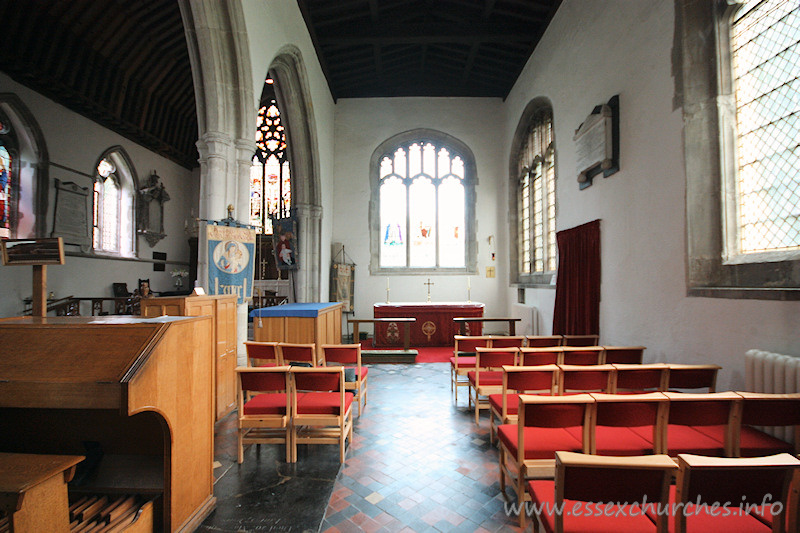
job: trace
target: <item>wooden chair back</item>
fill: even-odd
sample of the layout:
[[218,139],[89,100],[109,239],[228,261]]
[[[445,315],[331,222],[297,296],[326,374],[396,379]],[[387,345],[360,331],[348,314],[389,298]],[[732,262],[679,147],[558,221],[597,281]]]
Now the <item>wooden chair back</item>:
[[589,346],[579,347],[565,346],[562,347],[563,353],[561,364],[574,365],[596,365],[600,363],[603,351],[603,348],[599,346]]
[[602,362],[606,364],[642,364],[645,347],[641,346],[603,346],[603,357]]
[[249,366],[257,367],[268,366],[282,366],[283,362],[277,349],[278,343],[274,342],[245,341],[244,343],[246,348]]
[[591,334],[585,335],[563,335],[562,346],[597,346],[599,341],[599,335]]
[[616,377],[615,392],[619,394],[640,393],[663,391],[667,390],[668,368],[666,364],[657,363],[655,364],[616,364],[612,365],[616,368]]
[[[733,437],[732,433],[737,413],[736,406],[742,397],[732,392],[706,393],[687,393],[663,392],[664,396],[668,398],[668,412],[664,429],[664,452],[674,457],[684,452],[687,445],[694,450],[701,450],[703,445],[712,447],[702,453],[711,456],[733,456]],[[710,438],[718,441],[720,450],[707,440]],[[681,436],[680,441],[673,443],[676,439],[671,432]],[[691,436],[687,437],[682,428],[687,428]]]
[[530,335],[526,337],[526,346],[531,347],[553,347],[562,345],[563,336],[559,335]]
[[519,350],[519,366],[532,366],[556,364],[561,364],[563,357],[563,349],[560,347],[546,347],[542,348],[528,347],[524,347]]
[[324,354],[326,364],[333,363],[355,366],[361,368],[361,345],[357,343],[355,344],[322,344],[321,348]]
[[475,354],[477,347],[485,348],[490,346],[491,336],[470,336],[454,335],[454,353],[457,355],[463,355],[467,353]]
[[[593,407],[591,430],[593,437],[591,453],[603,455],[632,455],[630,453],[617,450],[631,449],[635,446],[626,446],[624,440],[629,439],[637,445],[641,444],[640,437],[650,444],[652,451],[634,454],[662,453],[663,447],[662,441],[664,421],[668,400],[662,392],[653,393],[620,395],[596,393],[590,395],[597,401]],[[609,433],[598,428],[613,428]],[[636,428],[640,431],[634,431],[629,428]]]
[[314,343],[288,343],[280,342],[277,347],[279,355],[284,364],[297,363],[306,363],[310,364],[314,367],[318,366],[318,362],[316,346]]
[[289,366],[270,366],[268,367],[236,367],[238,428],[237,433],[238,463],[243,463],[244,444],[284,443],[286,450],[286,462],[294,462],[291,447],[291,433],[292,399]]
[[[773,433],[777,434],[776,438],[793,444],[795,455],[800,454],[800,393],[782,394],[772,394],[748,392],[738,392],[737,394],[742,397],[740,404],[740,413],[735,417],[736,425],[732,431],[734,439],[734,456],[742,456],[741,441],[744,432],[753,431],[752,426],[758,426],[774,428]],[[760,440],[772,440],[759,432],[756,433]],[[782,427],[784,431],[774,431]],[[745,446],[750,443],[745,442]]]
[[721,367],[717,365],[712,365],[701,364],[697,365],[675,364],[669,364],[668,386],[668,390],[684,390],[701,391],[702,388],[708,392],[715,392],[717,374]]
[[519,395],[518,416],[519,435],[517,464],[525,464],[525,457],[524,428],[532,427],[545,428],[580,428],[580,439],[583,453],[590,453],[591,447],[591,419],[592,407],[595,401],[590,394],[579,394],[568,396],[549,396],[527,395]]
[[525,336],[503,336],[495,335],[490,337],[491,341],[490,347],[495,348],[505,348],[512,347],[519,348],[523,346],[525,341]]
[[558,391],[560,395],[586,392],[615,393],[615,368],[611,365],[560,365],[561,370]]

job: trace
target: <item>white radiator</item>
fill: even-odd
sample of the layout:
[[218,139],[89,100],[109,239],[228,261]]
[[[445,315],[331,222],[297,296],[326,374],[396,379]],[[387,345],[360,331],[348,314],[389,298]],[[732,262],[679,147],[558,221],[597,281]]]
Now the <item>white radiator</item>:
[[[776,393],[793,393],[800,392],[800,357],[779,354],[752,349],[745,353],[745,370],[746,390],[753,392]],[[789,441],[793,441],[791,428],[764,428],[770,433],[779,438]]]
[[516,326],[516,335],[539,335],[539,323],[540,321],[538,308],[531,306],[520,304],[512,304],[511,313],[512,317],[521,319]]

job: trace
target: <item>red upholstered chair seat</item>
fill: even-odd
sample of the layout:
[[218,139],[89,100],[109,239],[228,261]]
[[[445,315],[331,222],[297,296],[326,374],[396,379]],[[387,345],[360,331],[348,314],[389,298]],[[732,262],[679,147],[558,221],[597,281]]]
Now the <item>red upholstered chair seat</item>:
[[794,448],[792,444],[754,428],[749,426],[742,426],[740,433],[740,456],[745,457],[754,457],[770,455],[780,453],[787,453],[794,454]]
[[[525,427],[524,431],[525,459],[553,459],[556,450],[575,451],[580,452],[582,448],[581,440],[573,436],[567,428],[553,428]],[[498,426],[498,436],[513,456],[518,456],[518,424],[505,424]],[[577,428],[579,435],[581,428]]]
[[[299,393],[297,399],[297,414],[323,414],[336,415],[340,414],[340,393],[336,392],[311,392],[305,394]],[[345,412],[349,409],[353,401],[353,395],[347,392],[344,396],[344,408]]]
[[[480,371],[480,386],[502,386],[502,371]],[[468,378],[471,385],[475,386],[476,376],[476,372],[471,370],[468,374]]]
[[286,393],[263,393],[255,396],[245,403],[243,409],[243,415],[250,415],[267,414],[282,415],[286,414],[286,406],[287,404]]
[[597,426],[595,432],[596,454],[601,455],[621,456],[648,455],[654,453],[653,434],[653,427],[619,427]]
[[[584,533],[588,532],[597,533],[638,533],[651,531],[655,532],[656,528],[654,522],[641,512],[640,506],[626,505],[617,505],[611,502],[599,508],[593,503],[564,499],[564,532]],[[555,503],[555,482],[551,480],[535,480],[528,482],[528,492],[531,494],[533,505],[543,510],[542,523],[546,532],[551,533],[555,531],[554,516],[553,512],[547,513],[548,509],[554,509]]]
[[[719,440],[700,430],[701,425],[697,427],[669,424],[667,430],[667,454],[674,457],[680,454],[692,454],[721,457],[725,455],[724,440]],[[713,430],[709,429],[707,431],[713,434]]]

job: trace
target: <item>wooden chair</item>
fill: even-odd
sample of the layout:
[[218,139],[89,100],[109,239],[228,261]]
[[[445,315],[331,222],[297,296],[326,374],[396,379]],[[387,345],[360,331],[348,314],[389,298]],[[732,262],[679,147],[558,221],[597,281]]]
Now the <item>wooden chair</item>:
[[[666,455],[656,455],[632,457],[615,457],[588,455],[564,451],[556,451],[556,472],[554,480],[536,480],[528,482],[527,489],[536,508],[544,510],[534,520],[533,531],[538,532],[542,528],[548,532],[599,532],[628,531],[668,533],[668,516],[658,514],[656,524],[634,504],[640,502],[665,509],[668,502],[671,480],[677,469],[675,462]],[[562,513],[546,512],[559,507],[567,511]],[[578,508],[583,512],[571,512]]]
[[563,335],[530,335],[526,337],[526,347],[547,347],[562,346]]
[[613,364],[616,370],[616,380],[615,393],[620,394],[642,393],[663,391],[667,390],[668,370],[669,367],[665,364],[659,363],[653,364]]
[[470,399],[475,413],[475,424],[479,424],[480,410],[489,408],[488,395],[502,393],[503,366],[516,366],[518,348],[485,348],[477,347],[475,370],[468,373]]
[[599,341],[599,335],[586,334],[588,335],[563,335],[562,346],[597,346]]
[[272,366],[282,366],[283,362],[280,356],[277,342],[267,342],[245,341],[244,343],[246,348],[248,360],[248,365],[253,367]]
[[698,394],[666,392],[663,394],[669,399],[664,438],[665,447],[662,451],[673,457],[685,453],[721,457],[733,457],[732,429],[736,413],[735,406],[741,397],[735,393],[729,392]]
[[[316,346],[314,343],[291,343],[279,342],[277,346],[279,358],[285,364],[298,363],[301,365],[309,364],[314,367],[319,366],[320,361],[318,360]],[[320,364],[324,367],[324,359]]]
[[642,364],[645,347],[641,346],[603,346],[603,354],[601,362],[605,364]]
[[510,336],[490,335],[490,347],[495,348],[507,348],[511,347],[520,348],[524,346],[525,340],[525,336]]
[[591,346],[577,347],[565,346],[561,348],[563,352],[561,364],[572,365],[596,365],[600,363],[603,352],[603,348],[599,346]]
[[323,367],[309,368],[296,366],[289,369],[293,380],[291,409],[292,407],[292,454],[293,462],[297,461],[297,444],[338,444],[340,463],[345,463],[346,439],[352,440],[353,426],[352,407],[353,395],[345,392],[344,367]]
[[717,365],[711,365],[701,364],[697,365],[675,364],[668,364],[669,368],[668,383],[668,390],[674,391],[676,390],[698,392],[715,392],[717,374],[721,367]]
[[[554,473],[556,451],[571,451],[589,453],[591,448],[590,425],[592,407],[594,400],[588,393],[569,396],[551,396],[519,395],[517,424],[505,424],[498,426],[500,482],[501,491],[505,492],[506,480],[510,481],[520,507],[530,500],[530,496],[525,489],[526,479],[534,477],[552,477]],[[520,527],[524,528],[525,513],[521,512],[519,517]]]
[[[459,387],[469,387],[469,382],[467,378],[467,373],[475,369],[475,364],[476,350],[479,346],[483,348],[488,347],[491,340],[491,336],[470,336],[454,335],[454,355],[450,359],[451,381],[451,390],[454,394],[454,400],[457,405],[457,396]],[[471,398],[468,393],[469,402],[469,406],[471,406]]]
[[668,401],[662,393],[656,393],[622,395],[593,393],[591,395],[595,400],[591,424],[592,444],[591,453],[612,456],[627,456],[648,455],[661,453],[664,418]]
[[563,347],[545,347],[541,348],[533,347],[524,347],[519,349],[519,366],[532,366],[556,364],[561,364],[563,360]]
[[345,381],[345,390],[353,392],[357,407],[357,416],[360,417],[362,405],[366,406],[368,385],[368,375],[369,367],[362,366],[361,357],[361,344],[346,344],[342,345],[324,344],[321,347],[323,351],[326,364],[336,363],[348,369],[352,369],[355,375],[355,381]]
[[[800,393],[786,394],[771,394],[747,392],[737,392],[743,398],[739,404],[740,411],[735,418],[735,424],[732,430],[733,444],[733,457],[755,457],[783,453],[800,454]],[[783,435],[787,440],[766,433],[754,426],[786,428]]]
[[238,464],[243,463],[243,448],[245,444],[258,444],[281,443],[285,445],[285,454],[286,462],[295,462],[292,450],[291,403],[292,397],[288,365],[279,367],[236,367],[237,382],[238,442]]
[[494,442],[494,436],[498,425],[516,423],[517,419],[518,400],[520,394],[533,394],[556,395],[558,391],[560,368],[556,365],[543,365],[530,367],[516,366],[503,366],[503,382],[501,394],[489,394],[490,416],[490,442]]
[[[765,457],[747,458],[721,458],[687,454],[680,454],[677,459],[679,470],[677,477],[674,503],[680,505],[672,517],[675,533],[690,531],[715,531],[736,532],[749,531],[782,532],[787,530],[787,509],[788,511],[788,531],[797,531],[796,509],[789,506],[789,495],[792,478],[800,471],[800,460],[789,454],[779,454]],[[725,513],[726,508],[719,506],[726,502],[730,503]],[[745,508],[752,511],[749,515]]]
[[602,393],[615,393],[615,367],[611,365],[568,365],[564,364],[558,366],[561,369],[558,390],[558,394],[563,395],[568,394],[597,392]]

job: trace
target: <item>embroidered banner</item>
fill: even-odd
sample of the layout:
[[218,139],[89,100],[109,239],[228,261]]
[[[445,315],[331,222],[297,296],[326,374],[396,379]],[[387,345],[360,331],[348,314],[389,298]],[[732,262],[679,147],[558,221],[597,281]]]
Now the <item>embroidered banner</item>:
[[254,274],[255,252],[255,231],[251,229],[209,224],[207,228],[209,270],[209,294],[236,294],[240,305],[251,298]]
[[292,216],[279,219],[272,219],[274,250],[276,265],[279,270],[294,270],[298,269],[298,260],[296,255],[297,245],[297,222],[296,217]]

